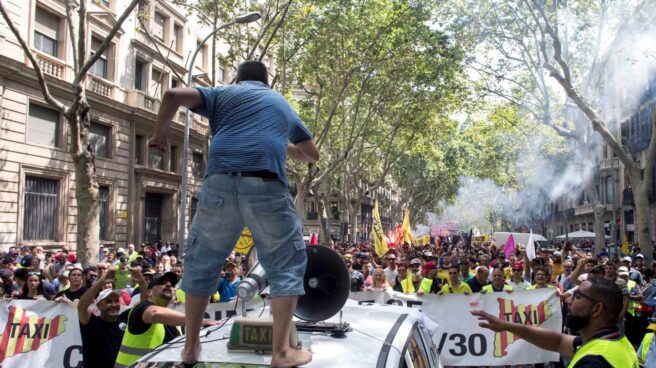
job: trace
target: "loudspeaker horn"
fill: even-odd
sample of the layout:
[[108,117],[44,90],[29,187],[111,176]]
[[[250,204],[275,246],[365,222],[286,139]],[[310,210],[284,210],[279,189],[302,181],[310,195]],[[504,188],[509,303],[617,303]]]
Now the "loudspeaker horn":
[[342,258],[336,251],[324,246],[319,245],[306,247],[307,259],[307,266],[304,278],[305,295],[299,298],[295,312],[295,316],[303,320],[313,322],[322,321],[331,317],[341,310],[349,295],[350,289],[350,279],[347,267]]

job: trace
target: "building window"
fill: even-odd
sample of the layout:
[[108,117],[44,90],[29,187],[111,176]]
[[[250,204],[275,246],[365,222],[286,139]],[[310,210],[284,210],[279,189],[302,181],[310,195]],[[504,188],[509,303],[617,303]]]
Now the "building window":
[[145,83],[143,83],[144,76],[144,72],[146,64],[142,61],[137,59],[135,62],[135,81],[134,88],[137,90],[144,91],[145,89],[144,87]]
[[183,26],[178,24],[174,24],[174,32],[173,43],[172,48],[178,52],[178,53],[182,53],[183,51]]
[[151,80],[150,91],[151,91],[150,95],[154,97],[160,98],[163,96],[163,92],[164,80],[165,74],[158,70],[154,68],[152,69]]
[[337,202],[331,202],[330,207],[331,214],[332,220],[339,220],[339,207]]
[[[204,71],[208,69],[208,47],[205,43],[201,48],[199,52],[200,63],[201,67]],[[197,48],[201,46],[202,41],[201,40],[197,40]]]
[[172,78],[171,83],[171,88],[178,88],[182,86],[182,82],[178,79],[174,78]]
[[149,147],[148,152],[149,153],[148,158],[148,167],[150,168],[162,170],[164,169],[164,165],[162,153],[155,147]]
[[225,80],[225,68],[221,66],[218,69],[217,77],[219,81],[224,82]]
[[35,14],[34,41],[34,47],[38,50],[54,57],[58,57],[59,45],[59,36],[60,18],[38,7],[37,6]]
[[165,41],[165,34],[164,30],[165,30],[166,17],[162,14],[158,12],[155,12],[153,26],[153,33],[154,37],[163,42]]
[[198,152],[194,152],[192,155],[192,171],[193,177],[200,179],[203,178],[204,172],[204,163],[203,156],[202,154]]
[[[101,55],[99,59],[93,65],[90,70],[91,74],[101,78],[108,79],[108,69],[107,51]],[[92,57],[100,47],[103,41],[96,37],[92,37],[91,46],[91,50],[90,50]]]
[[89,142],[96,156],[96,157],[109,158],[110,146],[111,128],[107,126],[97,123],[91,122],[89,130]]
[[198,201],[197,197],[193,197],[191,198],[190,207],[190,221],[193,221],[194,218],[197,210],[198,205]]
[[606,203],[609,204],[614,203],[614,186],[613,177],[611,176],[607,176],[605,181],[606,181],[605,185],[606,187]]
[[59,180],[38,177],[26,176],[25,180],[23,226],[23,240],[56,240],[57,219],[59,195]]
[[110,213],[109,210],[109,198],[110,188],[107,186],[100,186],[99,189],[98,201],[99,209],[99,240],[107,240],[108,236],[108,223],[109,219],[108,217]]
[[135,140],[135,163],[141,165],[143,165],[143,153],[144,137],[141,135],[136,135]]
[[100,1],[103,6],[109,9],[111,8],[111,1],[109,0],[102,0]]
[[169,159],[170,167],[170,171],[175,173],[178,169],[178,163],[177,146],[170,146],[170,154]]
[[27,127],[27,142],[52,146],[58,146],[59,126],[60,117],[58,111],[39,105],[30,103],[29,108],[29,117]]

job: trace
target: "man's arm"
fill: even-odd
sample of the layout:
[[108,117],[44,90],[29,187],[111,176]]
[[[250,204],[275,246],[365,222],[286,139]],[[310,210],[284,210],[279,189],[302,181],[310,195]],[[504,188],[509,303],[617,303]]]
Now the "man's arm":
[[166,91],[162,99],[158,113],[154,136],[149,143],[150,146],[155,146],[161,151],[166,150],[166,139],[171,121],[181,106],[191,108],[199,107],[204,103],[201,94],[194,88],[173,88]]
[[300,142],[296,144],[288,143],[287,152],[288,156],[289,156],[295,160],[303,162],[314,162],[318,161],[320,155],[318,150],[313,140],[312,139]]
[[89,311],[88,313],[88,308],[93,301],[95,297],[100,291],[103,285],[105,285],[109,279],[113,279],[114,275],[114,270],[108,270],[81,296],[77,304],[78,316],[79,322],[83,325],[87,325],[91,317]]
[[[152,305],[147,307],[143,314],[142,321],[149,324],[158,323],[171,326],[185,326],[185,313],[179,312],[169,308],[159,307],[161,306]],[[202,326],[219,325],[224,322],[204,319],[202,322]]]
[[526,325],[504,321],[486,312],[479,310],[473,310],[469,312],[480,319],[479,326],[489,329],[496,332],[507,331],[524,339],[530,343],[535,345],[543,349],[558,352],[568,357],[572,357],[574,353],[574,349],[573,345],[575,337],[555,331],[540,327]]

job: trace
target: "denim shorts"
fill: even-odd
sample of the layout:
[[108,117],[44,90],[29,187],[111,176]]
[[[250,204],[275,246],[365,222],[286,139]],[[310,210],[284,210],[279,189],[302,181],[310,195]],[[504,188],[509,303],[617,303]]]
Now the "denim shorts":
[[305,244],[302,235],[302,224],[295,207],[290,193],[285,184],[279,180],[234,176],[226,174],[216,174],[205,178],[198,199],[198,207],[188,237],[188,244],[184,260],[184,270],[181,287],[186,293],[196,296],[210,296],[216,291],[220,273],[226,259],[233,249],[242,232],[244,226],[248,227],[252,234],[259,261],[265,269],[270,286],[270,297],[304,295],[303,278],[306,266]]

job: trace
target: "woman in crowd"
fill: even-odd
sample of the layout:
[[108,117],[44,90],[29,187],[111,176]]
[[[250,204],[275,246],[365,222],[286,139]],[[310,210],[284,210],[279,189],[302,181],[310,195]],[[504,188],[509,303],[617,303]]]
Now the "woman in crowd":
[[384,291],[391,290],[387,282],[385,274],[384,269],[378,266],[373,272],[371,285],[364,290],[371,291]]
[[20,294],[16,299],[39,300],[50,300],[51,298],[45,291],[43,286],[41,272],[30,272],[28,275],[27,280],[24,284]]
[[171,270],[170,259],[170,258],[168,255],[164,254],[161,258],[161,263],[163,264],[163,268],[164,272],[167,272]]

